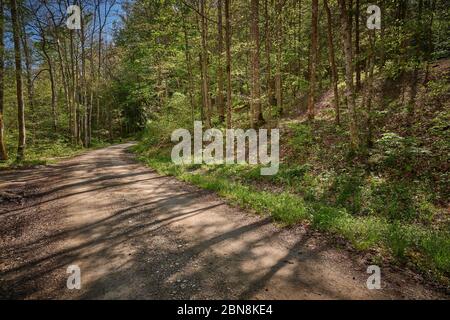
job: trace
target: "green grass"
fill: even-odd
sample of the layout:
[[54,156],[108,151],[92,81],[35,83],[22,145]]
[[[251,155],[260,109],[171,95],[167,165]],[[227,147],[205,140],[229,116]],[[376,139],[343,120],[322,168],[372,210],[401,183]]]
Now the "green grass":
[[80,146],[76,146],[66,143],[61,140],[51,141],[45,140],[26,147],[26,157],[25,161],[19,162],[16,161],[16,147],[11,143],[8,147],[8,153],[9,159],[6,161],[0,162],[0,170],[29,167],[54,163],[63,158],[72,157],[80,154],[88,150],[91,150],[107,146],[110,143],[94,141],[91,148],[87,149]]
[[144,152],[145,148],[139,146],[134,150],[140,155],[139,159],[162,174],[174,176],[181,180],[195,185],[201,188],[213,191],[233,204],[250,209],[259,214],[272,217],[275,221],[285,226],[301,223],[311,224],[315,229],[342,237],[349,241],[357,250],[365,250],[374,249],[386,256],[392,257],[399,262],[409,262],[425,273],[446,284],[450,273],[450,232],[443,230],[433,230],[418,224],[393,221],[387,217],[371,215],[367,216],[357,216],[353,214],[344,206],[332,205],[317,200],[314,196],[303,197],[289,190],[295,190],[297,183],[305,178],[307,168],[301,167],[281,170],[278,176],[266,178],[271,183],[282,183],[286,186],[281,193],[268,192],[254,186],[255,180],[261,179],[258,167],[244,166],[177,166],[172,163],[168,154],[167,150],[155,152]]

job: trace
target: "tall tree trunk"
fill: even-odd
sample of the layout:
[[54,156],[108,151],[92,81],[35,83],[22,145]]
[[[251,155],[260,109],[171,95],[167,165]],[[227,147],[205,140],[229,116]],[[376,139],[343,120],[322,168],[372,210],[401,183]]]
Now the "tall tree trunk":
[[[43,2],[50,16],[52,24],[48,29],[52,34],[56,48],[61,76],[66,103],[67,108],[69,113],[69,127],[72,121],[71,108],[71,100],[69,79],[70,77],[70,72],[67,68],[68,65],[67,60],[67,56],[66,47],[62,47],[55,17],[47,2]],[[43,37],[45,36],[44,29],[41,23],[42,22],[38,22]],[[56,79],[55,69],[53,67],[53,75]],[[56,107],[56,98],[55,100],[55,109]],[[64,56],[62,51],[64,48]],[[37,21],[40,20],[36,17]]]
[[367,112],[367,137],[366,141],[368,149],[373,147],[373,139],[372,110],[372,106],[374,95],[374,88],[373,83],[374,79],[375,57],[375,30],[370,30],[369,37],[370,48],[368,60],[369,60],[369,73],[367,81],[367,93],[366,91],[367,99],[367,104],[366,108]]
[[272,67],[271,58],[272,42],[270,28],[269,0],[265,0],[264,8],[265,30],[265,45],[266,67],[266,81],[268,116],[268,121],[271,122],[272,112],[272,104],[274,100],[273,91],[274,93],[272,82]]
[[188,76],[188,82],[187,84],[188,88],[188,92],[191,110],[191,118],[193,124],[195,120],[195,109],[194,96],[192,84],[193,84],[192,63],[191,55],[190,50],[188,33],[188,29],[186,25],[186,18],[184,14],[182,18],[183,20],[183,26],[185,45],[185,53],[186,65]]
[[42,30],[42,51],[47,61],[48,68],[49,72],[51,87],[51,106],[52,112],[53,128],[54,132],[57,132],[57,127],[58,123],[57,116],[57,103],[56,86],[55,75],[53,65],[49,53],[48,55],[47,46],[47,41],[45,35],[44,30]]
[[91,32],[90,41],[90,55],[89,59],[90,67],[90,83],[89,90],[90,94],[88,110],[87,115],[87,145],[91,147],[92,135],[92,117],[94,106],[94,94],[97,89],[98,93],[98,79],[96,69],[94,66],[94,37],[96,29],[97,19],[97,9],[100,5],[99,1],[95,1],[93,13],[93,24]]
[[316,75],[318,60],[318,0],[312,0],[312,17],[311,23],[312,27],[311,48],[310,57],[311,57],[310,80],[309,92],[308,105],[308,120],[314,120],[315,114],[315,97],[317,84],[316,83]]
[[225,0],[225,9],[226,31],[226,57],[227,87],[227,128],[230,129],[232,128],[232,94],[231,71],[231,25],[230,8],[231,0]]
[[324,0],[324,6],[327,18],[327,27],[328,49],[328,55],[332,76],[332,86],[334,94],[335,121],[337,125],[340,125],[340,106],[338,84],[338,73],[336,64],[335,59],[335,53],[333,40],[332,23],[332,17],[330,8],[328,2],[328,0]]
[[218,86],[217,105],[219,113],[219,120],[222,124],[225,120],[224,94],[224,84],[223,61],[223,17],[222,19],[223,13],[223,0],[218,0],[218,58],[219,56],[218,63]]
[[302,56],[301,52],[302,50],[301,44],[302,40],[302,31],[303,17],[302,12],[303,8],[303,4],[302,0],[298,0],[298,31],[297,44],[298,42],[297,51],[297,58],[299,61],[299,72],[300,70],[300,60]]
[[355,65],[356,71],[356,90],[360,91],[361,85],[361,76],[360,45],[360,0],[356,0],[355,11],[355,51],[356,67]]
[[425,54],[426,66],[425,74],[423,82],[425,85],[429,80],[429,73],[432,55],[433,51],[434,51],[433,44],[433,24],[436,12],[436,0],[432,0],[427,2],[428,6],[427,6],[430,13],[429,22],[426,27],[427,31],[427,45]]
[[25,108],[23,99],[22,80],[22,63],[20,43],[20,30],[17,2],[16,0],[10,0],[10,7],[12,23],[13,33],[13,37],[15,57],[15,66],[16,86],[16,90],[18,109],[18,126],[19,134],[17,156],[17,161],[20,162],[25,160],[26,137],[25,122]]
[[[99,86],[99,79],[101,78],[102,68],[102,41],[103,43],[102,36],[103,32],[104,24],[107,20],[107,17],[103,17],[105,22],[102,25],[102,18],[100,4],[100,0],[98,1],[97,10],[97,14],[99,22],[99,27],[100,25],[98,36],[98,67],[96,80],[97,82],[97,86]],[[96,120],[95,118],[96,123],[95,127],[97,130],[100,129],[100,97],[98,93],[96,96]]]
[[259,20],[259,0],[251,0],[251,20],[250,25],[251,47],[251,64],[252,68],[251,79],[252,77],[251,86],[251,122],[253,128],[257,128],[262,125],[264,121],[262,113],[261,100],[260,73],[260,43]]
[[[86,64],[86,50],[85,45],[86,41],[85,32],[85,22],[82,14],[81,17],[81,26],[80,35],[81,57],[81,81],[80,85],[82,98],[81,97],[82,105],[82,110],[83,114],[82,119],[83,136],[82,139],[84,147],[89,147],[89,141],[88,134],[89,130],[88,125],[88,116],[89,110],[87,92],[87,87]],[[85,8],[81,8],[82,11]]]
[[283,32],[283,25],[282,8],[283,4],[282,4],[281,0],[276,0],[276,12],[277,20],[276,31],[277,37],[276,44],[277,42],[276,63],[275,88],[278,112],[281,114],[283,113],[283,104],[282,81],[282,62]]
[[201,100],[200,117],[202,122],[205,121],[205,97],[204,82],[204,78],[202,57],[202,53],[199,53],[200,72],[201,88],[200,93],[201,91]]
[[63,58],[62,49],[60,44],[59,35],[58,35],[56,30],[55,29],[54,33],[56,40],[56,47],[58,56],[59,66],[59,70],[60,72],[63,85],[64,96],[66,101],[66,107],[69,113],[69,126],[70,128],[71,119],[70,115],[71,109],[71,101],[69,85],[68,80],[70,75],[66,68],[67,68],[65,62]]
[[3,115],[4,109],[4,39],[3,41],[4,35],[4,5],[3,0],[0,0],[0,161],[4,161],[8,160],[8,156],[5,144],[4,131]]
[[356,103],[355,91],[354,87],[353,78],[354,71],[353,64],[353,54],[352,45],[351,28],[349,16],[346,4],[346,0],[339,0],[340,9],[341,13],[341,24],[343,27],[343,33],[342,31],[343,39],[344,50],[345,60],[345,67],[346,97],[349,110],[350,124],[350,136],[352,149],[355,150],[359,147],[359,140],[357,126]]
[[27,93],[27,102],[30,109],[32,112],[34,109],[34,92],[32,80],[32,58],[30,50],[29,41],[26,30],[25,24],[25,20],[23,7],[19,6],[18,8],[19,14],[18,16],[19,20],[21,39],[22,46],[25,60],[25,64]]
[[206,122],[206,126],[211,129],[211,105],[209,85],[208,64],[208,57],[207,34],[207,28],[208,28],[205,8],[206,4],[206,0],[200,0],[201,27],[202,58],[201,60],[202,70],[202,75],[203,77],[202,86],[204,94],[203,99],[203,106],[205,114]]
[[72,130],[72,140],[74,144],[78,144],[79,140],[78,139],[78,124],[77,103],[78,105],[77,98],[77,79],[76,72],[75,59],[74,50],[75,52],[74,43],[74,31],[70,29],[70,64],[72,81],[71,82],[71,101],[72,99],[71,108],[71,113],[70,111],[72,121],[71,126]]

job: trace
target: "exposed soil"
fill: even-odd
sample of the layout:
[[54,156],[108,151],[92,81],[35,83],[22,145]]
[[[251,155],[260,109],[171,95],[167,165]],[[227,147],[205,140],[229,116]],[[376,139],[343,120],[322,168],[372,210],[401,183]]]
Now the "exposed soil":
[[[422,279],[411,271],[382,268],[382,290],[368,290],[366,286],[368,261],[359,255],[344,249],[338,249],[322,236],[302,226],[291,229],[279,228],[268,219],[230,206],[213,194],[180,182],[171,177],[164,177],[136,162],[131,154],[126,151],[130,143],[90,152],[52,166],[0,173],[0,299],[15,299],[422,299],[449,299],[446,295],[424,284]],[[81,268],[82,290],[67,290],[66,283],[68,275],[66,271],[69,265],[77,265]]]

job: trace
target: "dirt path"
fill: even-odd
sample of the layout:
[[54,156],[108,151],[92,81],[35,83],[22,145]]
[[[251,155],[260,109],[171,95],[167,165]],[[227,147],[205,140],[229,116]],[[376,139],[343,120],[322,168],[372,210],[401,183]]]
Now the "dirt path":
[[[0,191],[6,191],[25,196],[20,203],[3,201],[0,205],[0,298],[99,299],[342,299],[446,298],[422,286],[416,275],[405,271],[383,270],[383,290],[371,291],[366,288],[366,262],[345,250],[336,249],[320,236],[301,227],[289,230],[281,229],[265,219],[229,206],[214,195],[177,181],[173,178],[163,177],[135,162],[126,149],[129,143],[94,151],[57,165],[30,170],[0,173]],[[82,290],[69,291],[66,287],[68,265],[79,265],[82,273]]]

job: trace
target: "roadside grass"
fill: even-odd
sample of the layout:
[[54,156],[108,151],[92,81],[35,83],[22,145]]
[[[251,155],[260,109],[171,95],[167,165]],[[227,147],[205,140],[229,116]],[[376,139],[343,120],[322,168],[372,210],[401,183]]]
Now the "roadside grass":
[[[272,217],[274,221],[284,226],[290,226],[300,223],[310,224],[314,229],[345,238],[356,249],[361,251],[372,250],[378,255],[373,259],[388,258],[399,263],[406,263],[415,267],[431,279],[445,285],[449,285],[450,265],[450,231],[437,229],[411,222],[407,223],[392,220],[385,216],[368,215],[360,216],[353,214],[347,207],[336,202],[330,203],[316,197],[317,191],[308,189],[318,187],[309,182],[307,166],[281,170],[279,175],[272,177],[260,177],[258,166],[217,166],[195,165],[177,166],[170,161],[169,150],[145,147],[141,144],[133,148],[140,160],[161,174],[172,176],[201,188],[213,191],[233,204],[252,210],[259,214]],[[258,186],[257,182],[264,179],[266,183],[282,185],[281,192],[274,192]],[[351,188],[343,193],[352,192]],[[301,194],[297,192],[300,188]]]
[[111,143],[100,141],[93,141],[91,148],[84,148],[80,146],[75,146],[60,139],[55,141],[43,140],[28,146],[26,150],[26,160],[21,162],[16,162],[16,145],[11,142],[8,146],[8,153],[9,159],[6,161],[0,161],[0,170],[14,169],[32,167],[40,165],[45,165],[58,162],[58,160],[79,155],[89,150],[93,150],[111,145]]

